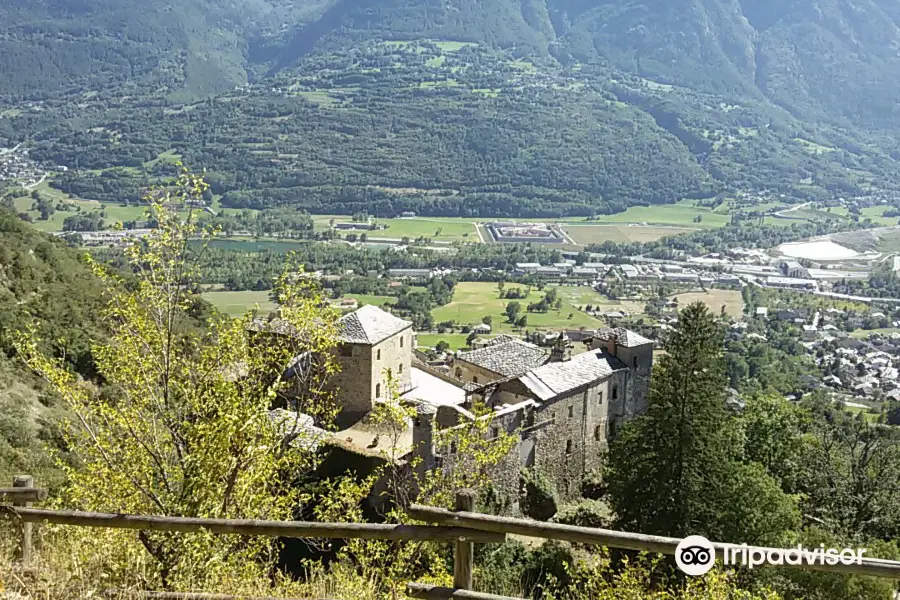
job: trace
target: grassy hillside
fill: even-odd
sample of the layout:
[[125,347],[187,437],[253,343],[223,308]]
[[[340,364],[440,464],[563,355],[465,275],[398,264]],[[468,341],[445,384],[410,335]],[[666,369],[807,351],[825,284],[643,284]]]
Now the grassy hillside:
[[102,291],[98,281],[74,251],[21,221],[12,213],[0,209],[0,483],[8,485],[13,472],[30,472],[52,478],[56,475],[45,447],[57,445],[56,423],[65,412],[55,397],[16,360],[11,337],[33,318],[38,319],[40,336],[57,355],[64,356],[70,367],[83,375],[93,374],[89,340],[104,335],[99,316]]

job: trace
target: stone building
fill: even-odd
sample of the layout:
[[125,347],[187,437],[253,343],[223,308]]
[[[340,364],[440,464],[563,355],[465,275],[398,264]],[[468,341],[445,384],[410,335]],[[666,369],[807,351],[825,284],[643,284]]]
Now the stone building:
[[454,376],[461,381],[482,385],[502,378],[518,375],[547,362],[550,357],[545,349],[511,336],[501,336],[496,340],[474,350],[457,352],[450,366]]
[[[345,430],[325,435],[321,445],[336,448],[346,465],[348,453],[356,452],[367,461],[379,456],[424,470],[446,468],[459,459],[453,447],[436,448],[437,431],[469,425],[477,418],[489,419],[486,429],[493,438],[505,431],[517,435],[515,448],[491,474],[496,490],[514,503],[519,493],[519,475],[524,468],[539,471],[551,481],[563,499],[579,496],[586,476],[597,469],[602,452],[623,422],[645,410],[653,359],[653,341],[623,328],[600,330],[588,341],[587,351],[573,354],[574,346],[563,332],[548,350],[505,335],[475,350],[457,353],[448,374],[413,359],[414,336],[411,323],[369,305],[340,318],[340,344],[336,352],[341,371],[331,382],[345,419]],[[392,442],[402,447],[386,447],[392,441],[370,425],[365,417],[379,401],[393,401],[388,385],[389,377],[400,383],[400,401],[416,408],[415,416],[409,419],[406,431]],[[474,414],[474,406],[482,402],[492,411],[479,417]]]
[[375,402],[389,398],[388,379],[392,378],[397,385],[401,394],[411,389],[412,355],[415,343],[411,323],[372,305],[367,305],[343,317],[338,321],[340,340],[337,355],[340,371],[329,382],[335,391],[345,417],[361,417],[371,411]]
[[[424,423],[425,414],[418,415],[417,426],[443,428],[457,426],[463,419],[474,418],[467,410],[472,401],[481,400],[494,409],[491,427],[492,435],[498,435],[500,431],[516,432],[519,437],[516,449],[497,473],[495,484],[509,495],[516,495],[518,480],[510,475],[524,468],[539,471],[551,480],[563,499],[580,495],[585,476],[598,468],[601,454],[622,423],[645,410],[653,357],[653,341],[622,328],[599,331],[592,340],[588,351],[572,356],[570,342],[561,334],[549,353],[537,365],[522,372],[495,379],[475,390],[470,402],[460,407],[440,406],[435,413],[436,424]],[[505,368],[514,371],[522,364],[501,362],[491,366],[493,374]],[[509,343],[483,348],[488,353],[495,348],[501,357],[508,357]],[[433,449],[444,454],[442,461],[452,460],[452,449]],[[424,461],[433,461],[427,448],[417,448]],[[481,364],[487,363],[488,359],[482,352],[477,358]]]
[[[341,420],[348,423],[357,420],[370,412],[377,401],[390,398],[389,381],[393,380],[401,394],[412,389],[412,354],[415,344],[412,323],[399,318],[375,306],[367,305],[345,315],[338,320],[338,343],[335,349],[335,360],[341,369],[328,380],[328,388],[334,392],[341,410]],[[289,328],[284,320],[275,317],[268,320],[256,319],[249,329],[271,335],[275,341],[280,336],[295,336],[300,335]],[[291,376],[290,369],[284,374]]]

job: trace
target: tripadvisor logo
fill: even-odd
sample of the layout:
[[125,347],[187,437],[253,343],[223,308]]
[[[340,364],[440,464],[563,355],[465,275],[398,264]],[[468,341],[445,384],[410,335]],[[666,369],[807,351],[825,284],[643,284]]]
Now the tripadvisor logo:
[[[796,548],[784,549],[751,547],[746,544],[728,546],[721,550],[724,565],[741,565],[750,569],[765,564],[798,566],[806,564],[835,565],[839,563],[846,565],[860,564],[867,549],[863,548],[826,549],[823,543],[817,548],[808,549],[798,544]],[[695,576],[705,575],[715,564],[715,549],[712,543],[704,537],[694,535],[683,539],[676,548],[675,556],[677,567],[688,575]]]
[[706,574],[713,567],[715,560],[715,551],[713,546],[709,540],[702,536],[692,535],[682,540],[678,545],[676,549],[675,556],[677,566],[685,573],[692,576],[698,576]]

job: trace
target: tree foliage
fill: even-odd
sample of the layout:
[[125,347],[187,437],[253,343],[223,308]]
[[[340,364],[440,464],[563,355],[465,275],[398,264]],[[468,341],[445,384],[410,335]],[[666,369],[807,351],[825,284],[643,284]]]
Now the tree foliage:
[[724,362],[722,356],[722,331],[707,307],[695,302],[680,313],[678,326],[666,340],[667,353],[659,359],[654,372],[647,414],[625,425],[610,446],[607,478],[611,501],[621,527],[627,530],[681,537],[693,534],[747,543],[771,541],[798,523],[798,512],[794,503],[760,465],[741,463],[743,442],[739,429],[731,420],[725,406]]
[[[74,508],[104,512],[223,518],[288,519],[304,497],[293,483],[315,467],[316,457],[308,448],[311,441],[296,415],[301,411],[323,420],[329,419],[327,395],[321,392],[325,377],[334,370],[329,353],[336,340],[335,316],[306,278],[283,277],[279,284],[280,315],[300,333],[290,344],[255,344],[248,334],[252,314],[233,320],[216,316],[204,332],[191,328],[193,266],[185,253],[189,240],[210,235],[189,219],[183,222],[167,205],[173,198],[169,193],[150,207],[160,228],[130,247],[127,254],[138,281],[132,286],[94,262],[95,274],[105,283],[107,304],[103,314],[113,332],[109,340],[92,347],[104,387],[99,390],[85,382],[40,349],[35,328],[19,336],[16,347],[28,364],[50,382],[70,407],[76,418],[63,435],[80,464],[68,468],[64,502]],[[137,541],[153,560],[149,577],[172,589],[215,580],[219,568],[237,571],[264,569],[276,546],[268,537],[245,540],[201,533],[186,535],[142,531],[136,536],[122,536],[120,552],[133,552]],[[206,184],[185,171],[172,194],[183,200],[200,195]],[[291,392],[299,385],[304,393],[293,394],[295,410],[274,418],[269,411],[277,397]],[[281,377],[290,366],[297,376]],[[208,570],[196,570],[197,563],[211,566]]]

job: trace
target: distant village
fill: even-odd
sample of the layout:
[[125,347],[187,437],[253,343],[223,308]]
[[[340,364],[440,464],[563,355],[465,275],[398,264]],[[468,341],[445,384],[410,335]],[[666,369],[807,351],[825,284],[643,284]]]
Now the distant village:
[[[39,165],[30,158],[28,149],[21,145],[10,148],[0,148],[0,182],[7,181],[15,181],[24,187],[29,188],[38,184],[46,178],[49,170]],[[68,169],[63,166],[52,168],[52,171],[63,172]]]

